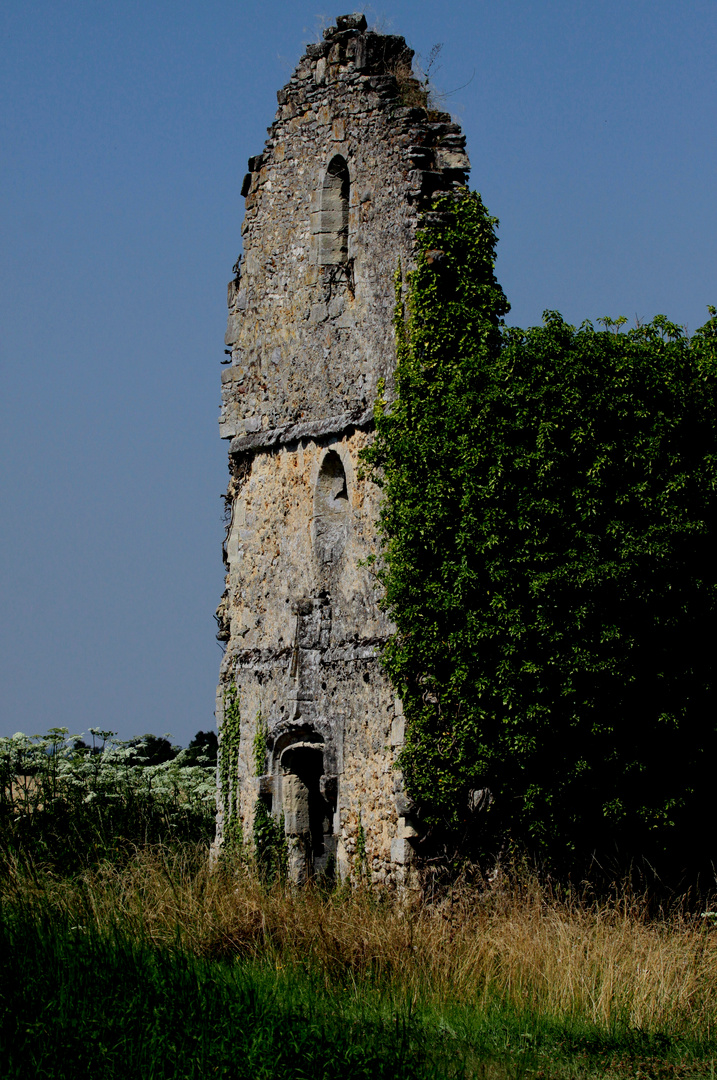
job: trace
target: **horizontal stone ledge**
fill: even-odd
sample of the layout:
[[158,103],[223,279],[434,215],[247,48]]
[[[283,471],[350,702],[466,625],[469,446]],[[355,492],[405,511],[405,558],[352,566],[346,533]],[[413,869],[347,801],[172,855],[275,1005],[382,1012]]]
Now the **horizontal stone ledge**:
[[292,648],[290,644],[275,648],[242,648],[235,644],[225,653],[225,660],[239,663],[243,666],[255,665],[259,666],[284,661],[291,657]]
[[379,658],[381,649],[388,639],[382,639],[379,643],[375,644],[339,645],[327,649],[323,654],[321,659],[323,665],[345,662],[368,660],[375,660]]
[[265,449],[298,441],[303,438],[316,438],[340,434],[352,427],[368,427],[373,421],[373,406],[360,412],[356,410],[321,420],[300,422],[272,429],[268,429],[248,435],[236,436],[231,441],[229,451],[232,455]]
[[[313,660],[324,666],[335,662],[377,659],[388,638],[383,636],[364,639],[359,641],[339,642],[327,649],[299,647],[302,661]],[[230,661],[238,664],[243,670],[262,669],[275,664],[286,664],[290,662],[293,652],[293,645],[285,645],[279,648],[270,649],[233,647],[230,654]]]

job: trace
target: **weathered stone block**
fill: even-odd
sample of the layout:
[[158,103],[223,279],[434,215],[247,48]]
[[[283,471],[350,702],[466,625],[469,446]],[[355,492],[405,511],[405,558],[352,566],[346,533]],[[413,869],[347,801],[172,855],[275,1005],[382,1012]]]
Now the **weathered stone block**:
[[397,838],[406,840],[418,837],[419,834],[410,818],[404,817],[399,817],[398,822]]
[[271,775],[263,775],[254,779],[257,796],[270,797],[274,795],[274,777]]
[[239,338],[240,332],[240,319],[238,315],[233,314],[228,317],[228,322],[224,340],[225,345],[230,346],[236,343]]
[[285,820],[285,828],[287,836],[302,836],[309,833],[310,829],[309,804],[309,789],[296,774],[285,774],[282,778],[282,801]]
[[412,863],[414,856],[414,851],[408,839],[401,837],[397,837],[391,840],[390,851],[391,861],[399,866],[403,866]]
[[457,151],[438,150],[436,153],[436,163],[441,169],[466,171],[470,171],[470,162],[467,154]]
[[306,55],[311,60],[316,60],[325,55],[329,46],[324,42],[312,43],[307,46]]
[[367,27],[367,22],[363,13],[359,12],[341,16],[338,16],[336,22],[338,31],[354,30],[360,32],[365,31]]
[[390,742],[392,747],[399,747],[403,746],[405,739],[405,719],[403,713],[394,716],[391,724],[390,735]]
[[309,873],[307,854],[304,843],[301,838],[292,836],[287,836],[287,853],[288,871],[290,879],[297,885],[304,885],[308,879]]

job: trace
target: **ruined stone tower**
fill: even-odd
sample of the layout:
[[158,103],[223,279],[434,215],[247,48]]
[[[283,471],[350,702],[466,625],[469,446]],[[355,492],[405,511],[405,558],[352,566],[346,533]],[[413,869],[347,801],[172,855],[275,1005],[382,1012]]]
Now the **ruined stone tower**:
[[[375,550],[379,489],[359,475],[359,452],[371,437],[373,406],[380,379],[391,389],[395,352],[392,322],[396,265],[411,269],[417,227],[434,194],[464,184],[469,166],[460,129],[447,114],[427,110],[424,89],[411,73],[412,52],[401,37],[368,32],[363,15],[349,15],[326,30],[322,42],[308,47],[289,83],[278,93],[279,107],[262,154],[251,158],[242,189],[247,208],[242,228],[244,255],[228,290],[227,364],[222,373],[221,436],[230,440],[229,521],[225,549],[226,589],[217,613],[220,640],[227,641],[216,704],[222,754],[217,843],[226,838],[233,815],[249,838],[258,799],[286,830],[291,876],[299,881],[333,863],[343,878],[362,871],[379,881],[400,880],[412,858],[415,832],[394,760],[403,738],[402,707],[383,673],[378,655],[390,632],[366,557]],[[241,729],[225,720],[226,703],[237,700]]]

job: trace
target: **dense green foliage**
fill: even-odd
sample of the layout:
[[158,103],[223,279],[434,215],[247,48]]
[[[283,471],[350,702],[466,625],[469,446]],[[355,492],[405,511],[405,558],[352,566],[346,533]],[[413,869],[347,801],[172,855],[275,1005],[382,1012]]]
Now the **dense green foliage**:
[[215,763],[195,746],[191,753],[171,746],[166,739],[149,736],[123,741],[115,739],[112,732],[92,729],[92,748],[63,728],[54,728],[45,737],[20,735],[0,739],[0,858],[27,855],[34,861],[51,864],[60,872],[70,872],[108,857],[116,857],[137,844],[161,842],[167,844],[209,840],[213,834],[215,805]]
[[[367,458],[385,493],[380,523],[386,608],[398,628],[384,655],[388,671],[405,702],[408,741],[399,761],[427,824],[491,838],[512,836],[555,854],[619,848],[625,854],[660,858],[668,849],[686,862],[703,843],[715,750],[715,631],[717,508],[717,318],[690,337],[662,316],[625,334],[608,318],[603,331],[585,323],[577,330],[549,311],[544,326],[525,331],[500,327],[508,305],[494,277],[495,224],[475,194],[438,201],[444,216],[422,234],[417,268],[397,295],[397,399],[376,409],[377,436]],[[471,794],[484,789],[494,801],[489,813],[471,813],[470,806],[491,801]]]

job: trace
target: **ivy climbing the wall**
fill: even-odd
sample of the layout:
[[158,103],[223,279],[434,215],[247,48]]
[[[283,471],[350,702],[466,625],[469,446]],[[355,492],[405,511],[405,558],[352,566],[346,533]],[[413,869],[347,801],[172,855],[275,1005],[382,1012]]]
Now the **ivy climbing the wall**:
[[265,883],[270,884],[277,880],[282,880],[286,878],[288,862],[288,851],[285,833],[285,821],[283,813],[276,819],[271,813],[263,801],[258,799],[255,808],[253,830],[255,860],[260,877]]
[[265,772],[267,748],[268,725],[260,709],[256,717],[256,725],[252,748],[252,753],[255,776],[260,776]]
[[223,849],[226,853],[232,850],[241,851],[243,840],[240,801],[240,788],[238,772],[241,732],[241,720],[238,689],[233,678],[225,687],[223,705],[223,718],[219,746],[219,760],[220,794],[223,801],[223,814],[224,826]]
[[365,830],[362,819],[361,810],[361,804],[359,800],[354,869],[359,879],[366,879],[368,876],[368,856]]
[[573,328],[556,313],[546,313],[544,326],[523,331],[501,325],[509,306],[494,276],[495,226],[478,195],[440,197],[430,227],[420,234],[417,267],[406,282],[396,282],[397,391],[395,400],[376,405],[376,439],[364,456],[384,493],[379,525],[383,549],[378,573],[385,590],[385,606],[397,629],[383,656],[387,670],[404,702],[408,731],[399,764],[431,835],[471,838],[488,850],[508,836],[572,865],[595,850],[673,863],[700,859],[717,741],[714,643],[717,626],[717,318],[691,336],[663,317],[623,334],[619,320]]
[[[254,854],[257,868],[262,879],[268,884],[286,877],[288,857],[284,815],[275,818],[260,796],[255,805],[253,824]],[[266,768],[268,724],[260,708],[256,716],[256,724],[252,747],[252,754],[255,777],[263,776]]]

